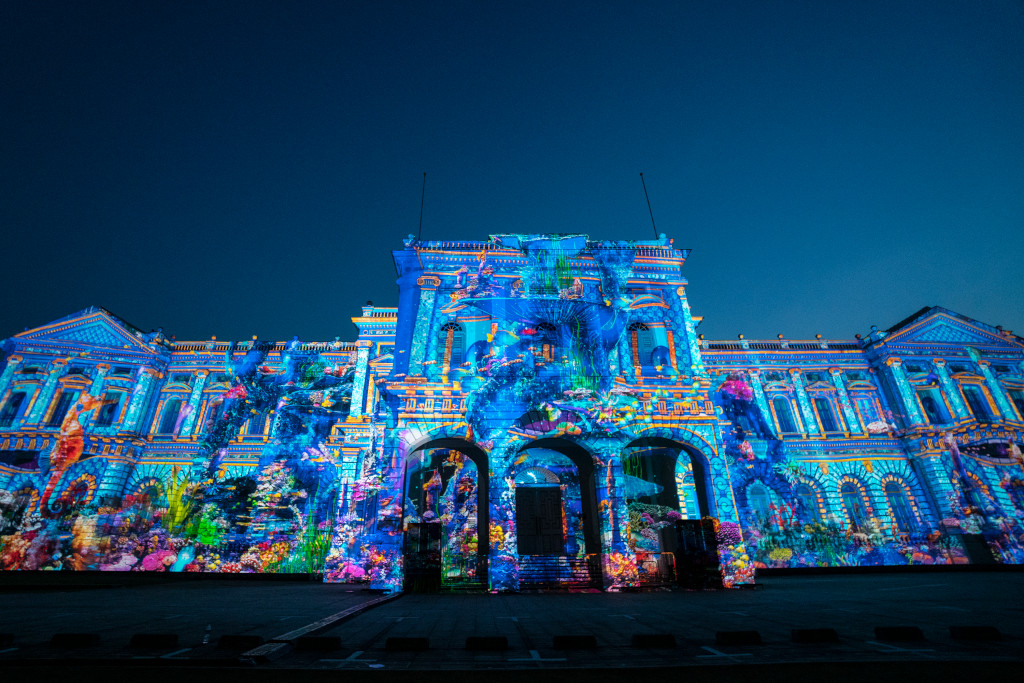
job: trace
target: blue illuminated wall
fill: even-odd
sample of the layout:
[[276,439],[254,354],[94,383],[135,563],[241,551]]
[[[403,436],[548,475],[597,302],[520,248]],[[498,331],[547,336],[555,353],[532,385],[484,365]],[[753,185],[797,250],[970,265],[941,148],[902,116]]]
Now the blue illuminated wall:
[[710,565],[721,585],[751,583],[757,568],[775,567],[1022,562],[1024,480],[1020,452],[1024,422],[1024,342],[1012,334],[940,308],[924,309],[886,331],[851,340],[704,340],[686,297],[685,257],[670,241],[594,242],[581,235],[496,235],[486,242],[408,242],[394,253],[399,285],[398,307],[363,307],[355,342],[173,341],[160,332],[145,333],[97,307],[4,340],[0,382],[0,569],[322,573],[327,581],[366,581],[379,588],[513,590],[537,586],[620,587],[671,583]]

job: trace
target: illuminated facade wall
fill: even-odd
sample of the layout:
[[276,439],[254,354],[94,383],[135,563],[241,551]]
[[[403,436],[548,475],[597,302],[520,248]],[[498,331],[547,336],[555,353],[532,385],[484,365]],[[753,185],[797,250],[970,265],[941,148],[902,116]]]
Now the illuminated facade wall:
[[[397,308],[363,307],[355,342],[174,342],[159,332],[145,333],[95,307],[4,340],[0,382],[0,569],[323,573],[328,581],[366,581],[383,588],[474,587],[507,590],[546,585],[616,587],[669,582],[711,562],[726,585],[753,582],[754,568],[1024,561],[1024,486],[1020,455],[1024,423],[1024,343],[1019,337],[940,308],[925,309],[892,328],[857,340],[709,341],[697,335],[681,271],[687,254],[668,241],[593,242],[581,235],[499,235],[486,242],[415,242],[394,253],[400,282]],[[701,517],[718,552],[691,553]]]

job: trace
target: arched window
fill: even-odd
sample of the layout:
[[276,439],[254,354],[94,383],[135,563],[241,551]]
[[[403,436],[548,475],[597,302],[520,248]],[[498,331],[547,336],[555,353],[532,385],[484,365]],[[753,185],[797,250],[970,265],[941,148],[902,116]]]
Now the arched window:
[[966,385],[962,387],[964,397],[972,412],[977,420],[990,420],[992,416],[987,402],[982,392],[978,387],[971,385]]
[[794,433],[798,431],[795,424],[789,402],[788,400],[781,396],[773,399],[772,402],[774,408],[780,433]]
[[817,410],[822,427],[825,432],[833,432],[838,431],[838,429],[834,414],[832,410],[831,403],[828,399],[818,397],[813,400],[815,406]]
[[898,530],[902,532],[908,532],[913,531],[916,526],[916,518],[912,511],[903,486],[895,481],[888,481],[884,487],[885,496],[892,512],[893,520]]
[[796,488],[796,498],[799,505],[798,512],[798,517],[801,522],[806,524],[815,522],[820,520],[820,514],[817,495],[808,484],[799,484]]
[[840,495],[846,515],[851,524],[858,525],[867,517],[863,499],[857,489],[857,486],[851,482],[844,482],[840,489]]
[[465,354],[465,334],[462,326],[454,322],[448,322],[440,328],[437,344],[437,359],[440,364],[448,363],[450,368],[459,366],[464,362]]
[[182,406],[183,401],[179,398],[170,398],[165,404],[157,433],[165,435],[174,433],[176,422]]
[[628,327],[632,356],[633,365],[650,365],[651,361],[651,353],[654,347],[654,335],[647,325],[641,322],[635,322]]
[[772,514],[769,507],[772,501],[769,489],[763,484],[759,482],[754,482],[748,488],[747,493],[748,503],[751,510],[760,518],[768,518]]
[[19,391],[11,394],[0,415],[0,427],[10,427],[18,414],[23,403],[26,397],[26,392]]

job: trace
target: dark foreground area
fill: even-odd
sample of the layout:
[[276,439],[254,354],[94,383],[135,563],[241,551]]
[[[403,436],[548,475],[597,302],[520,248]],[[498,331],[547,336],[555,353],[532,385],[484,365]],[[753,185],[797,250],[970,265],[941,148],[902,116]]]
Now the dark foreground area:
[[311,582],[207,580],[65,585],[0,580],[0,678],[16,682],[75,671],[75,679],[216,680],[287,680],[298,671],[308,680],[462,680],[481,673],[489,680],[621,680],[624,674],[649,678],[796,680],[827,678],[833,680],[973,680],[1018,672],[1024,657],[1024,572],[932,572],[907,574],[764,576],[755,590],[621,593],[422,594],[382,595],[355,585],[328,585]]

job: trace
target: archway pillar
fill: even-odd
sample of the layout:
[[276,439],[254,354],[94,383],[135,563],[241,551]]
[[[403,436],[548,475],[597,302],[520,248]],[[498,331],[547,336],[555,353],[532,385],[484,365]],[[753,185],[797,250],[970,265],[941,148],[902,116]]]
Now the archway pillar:
[[598,509],[600,520],[604,589],[639,585],[639,576],[636,555],[629,543],[629,517],[625,493],[625,482],[621,454],[607,456],[603,475],[599,474],[594,478],[597,487]]

